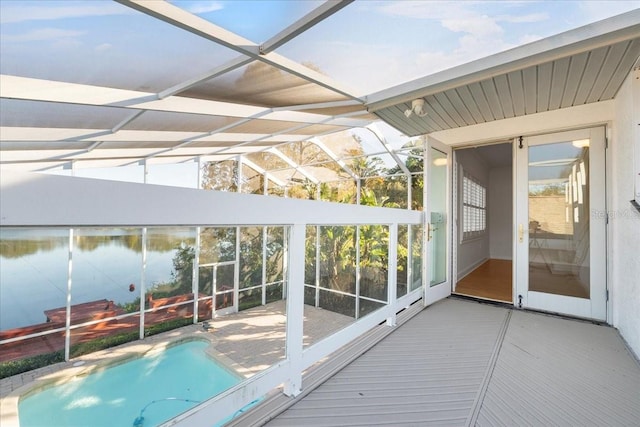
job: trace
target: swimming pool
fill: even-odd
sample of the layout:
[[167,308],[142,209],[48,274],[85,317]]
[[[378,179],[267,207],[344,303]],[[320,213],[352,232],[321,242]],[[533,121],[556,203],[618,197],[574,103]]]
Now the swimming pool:
[[20,399],[18,410],[20,427],[60,426],[91,426],[100,427],[125,426],[144,427],[155,426],[174,417],[201,402],[239,383],[241,378],[219,365],[204,352],[209,342],[199,341],[190,341],[159,351],[153,351],[142,357],[80,377],[74,378],[64,383],[50,387]]

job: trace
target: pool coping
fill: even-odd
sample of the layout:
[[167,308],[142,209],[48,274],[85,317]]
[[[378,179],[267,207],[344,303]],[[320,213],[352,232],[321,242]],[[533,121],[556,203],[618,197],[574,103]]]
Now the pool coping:
[[70,361],[59,363],[20,374],[0,380],[0,424],[4,427],[20,427],[18,409],[20,399],[49,387],[64,383],[76,377],[88,375],[98,370],[112,367],[160,349],[165,349],[178,344],[189,341],[207,341],[209,345],[204,352],[232,374],[243,380],[251,375],[241,373],[247,370],[228,357],[217,352],[214,347],[218,341],[217,337],[210,331],[203,330],[200,324],[188,326],[117,346],[74,358]]

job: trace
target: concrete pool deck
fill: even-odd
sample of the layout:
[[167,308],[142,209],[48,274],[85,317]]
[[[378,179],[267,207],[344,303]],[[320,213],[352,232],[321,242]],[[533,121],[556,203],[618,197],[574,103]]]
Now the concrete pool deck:
[[[176,344],[183,341],[201,339],[209,341],[212,345],[206,350],[220,362],[241,376],[249,377],[285,358],[285,335],[286,325],[285,300],[276,302],[220,317],[212,320],[213,330],[204,330],[201,324],[192,325],[163,333],[116,347],[81,356],[68,362],[59,363],[0,380],[0,424],[4,427],[19,427],[18,406],[19,398],[51,385],[67,381],[72,377],[87,375],[97,370],[141,356],[152,350]],[[310,345],[354,322],[353,318],[325,310],[305,305],[304,312],[304,346]]]

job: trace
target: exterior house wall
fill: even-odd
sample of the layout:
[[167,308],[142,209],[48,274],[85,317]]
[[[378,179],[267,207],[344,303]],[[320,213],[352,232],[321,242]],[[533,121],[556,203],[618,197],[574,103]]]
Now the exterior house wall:
[[640,150],[640,80],[640,71],[636,70],[625,82],[615,100],[616,119],[612,131],[612,139],[609,150],[609,225],[609,272],[610,288],[613,310],[613,325],[619,329],[622,335],[634,352],[636,356],[640,356],[640,283],[640,213],[633,208],[630,202],[634,196],[634,175],[639,172],[634,170],[634,150]]
[[638,124],[640,116],[640,72],[636,70],[634,75],[629,76],[614,100],[606,101],[459,128],[436,132],[430,135],[450,146],[461,146],[501,140],[514,137],[556,132],[605,124],[609,129],[610,147],[607,153],[608,170],[607,185],[608,210],[610,215],[608,234],[608,287],[611,295],[608,310],[608,322],[617,328],[636,356],[640,356],[640,274],[640,214],[631,206],[630,201],[634,196],[634,150],[640,150],[640,130]]

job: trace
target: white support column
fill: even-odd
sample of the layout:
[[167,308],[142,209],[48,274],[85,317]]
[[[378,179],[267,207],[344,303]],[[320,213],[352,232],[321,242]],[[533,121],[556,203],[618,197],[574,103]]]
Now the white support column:
[[426,308],[428,302],[426,296],[427,288],[431,285],[427,275],[431,273],[427,269],[428,262],[427,256],[429,255],[427,238],[428,232],[427,228],[431,221],[430,216],[430,205],[428,199],[430,196],[428,189],[430,182],[430,175],[429,177],[431,154],[429,151],[429,147],[428,136],[423,139],[423,204],[422,233],[420,237],[422,244],[422,262],[421,264],[423,288],[423,304]]
[[236,184],[237,190],[236,189],[237,194],[242,192],[243,170],[243,158],[240,154],[239,156],[238,154],[236,164],[237,172],[236,177],[237,175],[237,180]]
[[355,271],[356,275],[355,304],[355,312],[354,317],[356,320],[359,318],[360,298],[360,281],[361,277],[360,270],[360,225],[356,225],[356,242],[355,246],[356,252],[356,260]]
[[268,177],[268,173],[265,171],[263,174],[263,195],[268,195],[268,184],[269,180]]
[[203,180],[202,179],[202,174],[203,176],[202,169],[202,157],[198,156],[196,161],[197,163],[196,185],[197,190],[198,189],[202,189]]
[[320,226],[315,226],[316,230],[316,236],[315,259],[315,289],[314,293],[315,297],[315,307],[318,308],[319,306],[320,282]]
[[[389,227],[388,268],[388,289],[387,296],[389,305],[394,305],[397,298],[397,258],[398,236],[398,223],[392,223]],[[386,326],[396,326],[396,314],[394,310],[390,316],[386,320]]]
[[143,183],[147,184],[148,182],[148,174],[149,172],[148,167],[148,163],[147,159],[146,159],[141,160],[141,161],[143,168]]
[[284,393],[288,396],[296,396],[301,392],[303,363],[302,359],[303,341],[304,290],[304,258],[297,255],[305,253],[305,224],[294,224],[291,228],[289,239],[290,244],[287,256],[289,263],[289,271],[288,280],[289,284],[286,311],[287,316],[286,325],[286,357],[290,364],[289,378],[284,385]]
[[282,278],[283,282],[282,285],[283,287],[282,298],[285,299],[288,297],[288,288],[289,280],[288,282],[289,272],[289,260],[288,256],[289,252],[289,242],[288,235],[290,234],[290,230],[286,225],[283,229],[283,274]]
[[[240,282],[239,284],[240,276],[240,244],[241,240],[240,237],[241,227],[237,226],[236,229],[235,255],[234,274],[234,289],[233,293],[234,297],[234,312],[239,312],[239,290]],[[214,305],[215,303],[215,294],[214,296]]]
[[144,339],[145,313],[145,300],[146,286],[145,277],[147,262],[147,229],[146,227],[142,229],[142,265],[141,269],[140,290],[140,304],[139,311],[140,315],[139,332],[139,339]]
[[411,292],[412,285],[414,280],[413,275],[413,247],[412,234],[413,236],[412,224],[408,224],[407,227],[407,288],[406,292],[407,294]]
[[[195,243],[194,258],[192,264],[192,291],[194,296],[193,311],[194,315],[193,322],[194,324],[198,323],[199,303],[199,265],[200,243],[200,227],[196,227],[196,236]],[[212,303],[215,304],[215,301]]]
[[262,277],[261,284],[262,305],[266,305],[266,281],[267,277],[266,273],[267,253],[267,241],[268,237],[267,226],[263,226],[262,235],[262,273],[261,271]]
[[67,292],[66,300],[65,339],[65,361],[70,361],[70,344],[71,332],[70,328],[71,312],[71,301],[72,279],[72,269],[73,247],[73,229],[69,229],[69,236],[68,269]]
[[407,175],[407,208],[408,210],[412,210],[412,183],[413,179],[411,174]]

